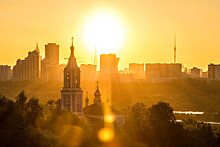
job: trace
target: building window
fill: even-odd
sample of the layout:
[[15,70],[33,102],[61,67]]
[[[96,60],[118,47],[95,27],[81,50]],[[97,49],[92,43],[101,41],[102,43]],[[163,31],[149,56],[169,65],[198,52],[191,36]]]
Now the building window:
[[68,72],[66,75],[66,87],[68,87],[69,89],[70,85],[70,74]]

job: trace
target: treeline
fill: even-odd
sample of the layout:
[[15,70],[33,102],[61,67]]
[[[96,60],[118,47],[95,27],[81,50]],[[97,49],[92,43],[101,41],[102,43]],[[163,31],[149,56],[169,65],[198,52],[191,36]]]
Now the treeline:
[[159,102],[155,105],[153,105],[148,109],[144,104],[138,103],[134,105],[128,109],[128,115],[124,127],[124,131],[133,141],[146,144],[153,147],[155,146],[164,147],[184,147],[188,146],[192,147],[196,146],[197,147],[216,146],[220,145],[219,140],[216,134],[214,134],[213,130],[211,125],[203,123],[200,123],[190,119],[182,122],[177,121],[173,113],[173,108],[167,103],[163,102]]
[[73,146],[86,145],[83,143],[83,139],[87,139],[82,132],[85,130],[88,130],[88,126],[84,121],[72,113],[61,109],[61,100],[54,101],[50,100],[44,105],[40,104],[38,99],[33,97],[28,100],[26,95],[23,90],[13,101],[2,95],[0,97],[0,146],[6,147],[17,146],[30,146],[34,147],[45,146]]
[[147,146],[172,147],[179,146],[177,147],[194,146],[219,146],[219,140],[217,135],[209,124],[199,123],[193,120],[189,120],[182,122],[177,122],[173,113],[173,109],[168,103],[160,102],[148,108],[143,103],[138,103],[125,109],[125,124],[122,126],[115,124],[115,138],[109,143],[101,143],[97,137],[97,131],[103,127],[103,122],[100,120],[89,121],[83,116],[79,117],[70,112],[65,110],[61,110],[61,101],[60,99],[56,101],[50,100],[44,105],[40,104],[38,99],[33,97],[33,98],[28,99],[23,90],[13,101],[0,94],[0,146],[6,147],[17,146],[23,146],[42,147],[46,146],[51,147],[64,147],[79,146],[86,147],[101,146],[105,145],[110,146],[133,146],[138,147]]

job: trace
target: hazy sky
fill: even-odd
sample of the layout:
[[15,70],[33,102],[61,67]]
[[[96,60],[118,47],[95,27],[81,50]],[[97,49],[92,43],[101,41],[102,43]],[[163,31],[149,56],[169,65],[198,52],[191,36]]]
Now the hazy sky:
[[147,63],[150,62],[173,62],[173,53],[174,35],[176,32],[177,40],[177,61],[182,63],[188,67],[197,66],[201,68],[207,68],[208,63],[220,63],[220,0],[108,0],[18,0],[0,0],[0,64],[5,64],[14,65],[19,57],[22,59],[27,56],[28,51],[34,50],[38,41],[41,54],[44,58],[44,45],[49,42],[54,42],[60,45],[60,62],[67,62],[63,59],[69,56],[71,42],[70,41],[71,35],[75,38],[74,42],[75,46],[76,57],[80,57],[81,63],[93,63],[94,53],[86,44],[83,36],[83,32],[89,18],[99,10],[106,10],[110,12],[120,20],[125,32],[125,37],[122,45],[117,51],[117,56],[120,57],[119,68],[127,67],[129,62]]

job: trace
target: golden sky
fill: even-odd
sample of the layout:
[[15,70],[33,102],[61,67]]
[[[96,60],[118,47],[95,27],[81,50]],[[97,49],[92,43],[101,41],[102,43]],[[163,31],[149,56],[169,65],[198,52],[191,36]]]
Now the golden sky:
[[119,20],[124,32],[123,42],[117,52],[117,56],[120,57],[119,68],[128,67],[128,63],[135,62],[141,63],[156,62],[173,62],[173,53],[174,35],[176,32],[177,40],[177,61],[189,67],[195,66],[207,69],[207,65],[211,62],[220,63],[220,0],[108,0],[18,0],[0,0],[0,64],[5,64],[14,65],[17,59],[26,57],[28,51],[34,50],[38,41],[41,54],[44,58],[44,45],[49,42],[54,42],[60,45],[60,62],[67,62],[63,59],[69,56],[71,42],[70,37],[74,36],[74,40],[76,57],[80,57],[81,63],[93,63],[93,59],[94,51],[87,45],[83,35],[86,25],[89,24],[89,19],[98,13],[106,12],[111,14]]

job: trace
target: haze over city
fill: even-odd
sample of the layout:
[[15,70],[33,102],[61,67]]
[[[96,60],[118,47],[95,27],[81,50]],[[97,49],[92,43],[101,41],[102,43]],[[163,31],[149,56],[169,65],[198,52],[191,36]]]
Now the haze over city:
[[5,1],[0,0],[0,146],[7,147],[107,147],[220,147],[220,28],[220,0],[123,0],[119,1],[113,0],[84,0],[80,1],[68,0],[9,0]]
[[[220,38],[219,36],[220,32],[220,12],[219,7],[220,1],[216,0],[209,1],[203,0],[195,0],[189,1],[181,0],[177,1],[173,0],[164,1],[164,0],[155,1],[151,0],[143,1],[136,1],[134,5],[132,1],[73,1],[69,0],[59,1],[52,1],[48,0],[44,1],[8,0],[10,1],[1,1],[0,10],[0,17],[1,21],[0,26],[1,51],[0,60],[1,64],[15,65],[16,59],[25,57],[28,51],[33,50],[37,41],[39,44],[39,48],[42,56],[44,57],[44,45],[49,42],[57,42],[60,46],[60,62],[64,63],[68,62],[64,58],[69,57],[69,36],[74,35],[77,49],[76,52],[77,57],[82,57],[82,63],[93,63],[94,49],[95,45],[97,46],[98,54],[105,53],[116,53],[120,58],[119,69],[128,67],[128,63],[136,62],[141,63],[161,62],[165,63],[169,63],[173,62],[174,33],[177,37],[177,62],[180,62],[189,67],[195,66],[206,70],[209,63],[219,63],[220,45],[219,46]],[[93,25],[95,21],[97,24]]]

